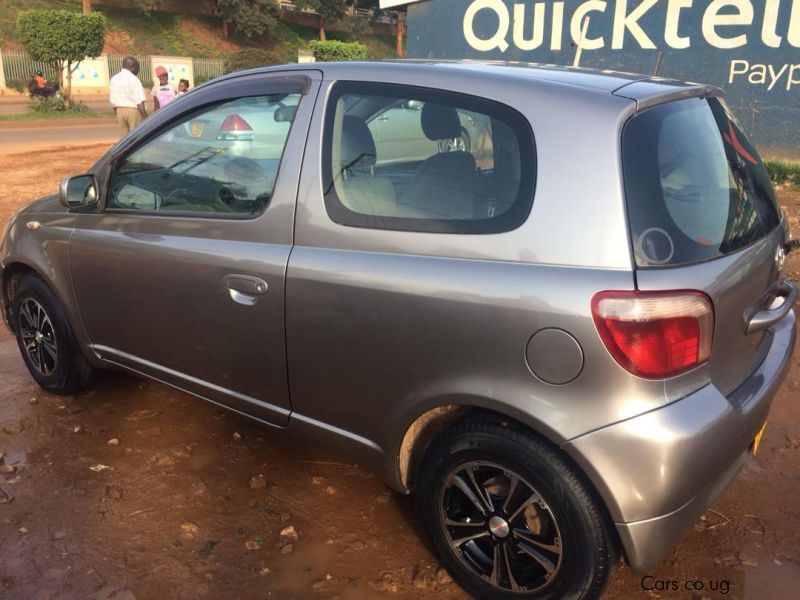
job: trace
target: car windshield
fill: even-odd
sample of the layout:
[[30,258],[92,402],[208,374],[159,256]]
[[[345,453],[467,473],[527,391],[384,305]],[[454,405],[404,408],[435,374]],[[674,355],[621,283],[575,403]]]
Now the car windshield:
[[741,249],[761,239],[778,225],[779,219],[776,201],[766,168],[730,109],[723,101],[713,98],[684,100],[659,106],[634,117],[625,128],[623,135],[623,161],[627,204],[636,263],[639,268],[693,263],[718,257]]

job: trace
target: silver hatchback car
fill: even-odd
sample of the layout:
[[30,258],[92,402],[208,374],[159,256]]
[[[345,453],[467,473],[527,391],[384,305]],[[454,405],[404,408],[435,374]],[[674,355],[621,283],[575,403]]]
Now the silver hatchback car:
[[116,368],[151,377],[273,427],[299,432],[372,466],[400,493],[416,492],[421,513],[440,558],[458,582],[478,598],[586,598],[599,596],[621,556],[639,572],[657,564],[733,478],[758,441],[795,344],[795,285],[780,276],[789,235],[762,162],[717,88],[588,71],[501,64],[403,62],[299,65],[236,73],[199,87],[163,109],[107,153],[88,173],[64,180],[59,194],[37,200],[14,217],[2,241],[2,311],[34,379],[48,391],[69,394],[89,384],[94,369]]

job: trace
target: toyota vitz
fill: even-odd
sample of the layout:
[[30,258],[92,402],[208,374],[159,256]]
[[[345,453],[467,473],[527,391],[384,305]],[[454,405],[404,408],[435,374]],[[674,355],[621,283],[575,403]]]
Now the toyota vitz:
[[65,179],[59,194],[37,200],[14,217],[2,241],[2,309],[33,378],[51,393],[72,393],[88,385],[96,368],[124,369],[171,385],[273,427],[296,431],[374,467],[400,493],[415,490],[421,513],[440,558],[460,585],[479,598],[588,598],[600,595],[621,555],[638,572],[655,566],[734,477],[749,453],[755,451],[794,346],[796,287],[780,275],[789,235],[761,160],[717,88],[630,76],[521,65],[403,62],[288,66],[236,73],[197,88],[160,111],[108,152],[88,173]]

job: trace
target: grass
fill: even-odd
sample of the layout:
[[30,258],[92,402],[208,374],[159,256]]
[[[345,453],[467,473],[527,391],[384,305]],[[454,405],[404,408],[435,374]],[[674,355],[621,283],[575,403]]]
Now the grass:
[[84,112],[54,112],[42,113],[30,112],[22,114],[8,115],[0,115],[0,122],[20,122],[29,121],[70,119],[88,119],[109,118],[114,117],[113,111],[86,111]]
[[783,185],[800,186],[800,163],[778,160],[766,160],[765,164],[771,179],[775,185]]
[[[318,29],[305,27],[289,22],[279,21],[270,39],[263,41],[260,46],[273,51],[287,62],[297,62],[298,49],[306,47],[309,41],[318,39]],[[370,35],[357,40],[341,32],[328,31],[327,39],[346,41],[360,41],[368,47],[368,59],[395,58],[394,38],[389,36]]]
[[61,9],[77,11],[81,11],[81,5],[67,0],[2,0],[2,7],[0,10],[0,47],[8,40],[15,40],[16,34],[16,16],[19,11],[35,9]]

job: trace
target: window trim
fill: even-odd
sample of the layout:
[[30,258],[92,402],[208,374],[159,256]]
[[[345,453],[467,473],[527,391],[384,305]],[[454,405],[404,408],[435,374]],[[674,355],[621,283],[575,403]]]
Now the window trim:
[[[331,88],[325,107],[322,138],[321,167],[323,201],[329,218],[340,226],[387,231],[472,235],[485,235],[505,233],[518,229],[528,220],[534,202],[537,179],[537,156],[535,139],[529,120],[521,113],[505,103],[460,92],[402,84],[343,80],[335,82]],[[421,219],[402,217],[370,215],[350,210],[339,199],[333,178],[332,155],[333,131],[338,100],[345,95],[378,96],[400,100],[416,99],[448,105],[482,114],[501,121],[516,135],[520,160],[520,185],[516,198],[508,210],[496,217],[471,220],[441,219]]]

